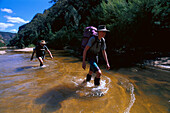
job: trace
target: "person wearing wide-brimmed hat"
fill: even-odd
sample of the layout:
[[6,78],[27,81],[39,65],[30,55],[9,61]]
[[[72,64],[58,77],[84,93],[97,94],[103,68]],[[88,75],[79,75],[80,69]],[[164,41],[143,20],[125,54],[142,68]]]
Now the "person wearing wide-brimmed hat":
[[36,53],[36,57],[37,57],[40,63],[40,66],[43,66],[43,62],[45,57],[45,51],[47,51],[52,59],[53,57],[49,49],[47,48],[45,40],[41,40],[38,45],[34,48],[31,58],[32,61],[33,59],[34,53]]
[[[97,30],[98,34],[98,36],[97,37],[93,36],[90,38],[83,52],[83,59],[82,68],[84,69],[86,68],[86,64],[85,61],[86,57],[88,57],[88,61],[90,64],[90,68],[89,72],[86,77],[86,80],[83,82],[89,82],[91,79],[92,74],[95,73],[97,74],[94,80],[94,84],[95,86],[99,86],[100,84],[100,77],[102,73],[97,63],[98,63],[98,55],[101,50],[102,52],[102,53],[107,65],[107,70],[111,69],[110,68],[110,67],[107,56],[106,49],[106,45],[104,37],[105,37],[107,31],[108,32],[110,31],[108,30],[107,30],[105,25],[99,25]],[[88,51],[88,55],[87,53]]]

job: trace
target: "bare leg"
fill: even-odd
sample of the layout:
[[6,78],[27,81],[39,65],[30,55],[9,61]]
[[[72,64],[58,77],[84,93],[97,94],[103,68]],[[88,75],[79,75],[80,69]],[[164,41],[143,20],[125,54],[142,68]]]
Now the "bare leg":
[[96,78],[100,78],[101,74],[102,74],[101,70],[99,70],[95,73],[97,74],[96,77]]
[[89,70],[89,75],[92,75],[93,73],[94,72]]
[[40,66],[43,66],[43,59],[40,57],[38,57],[39,63],[40,61]]

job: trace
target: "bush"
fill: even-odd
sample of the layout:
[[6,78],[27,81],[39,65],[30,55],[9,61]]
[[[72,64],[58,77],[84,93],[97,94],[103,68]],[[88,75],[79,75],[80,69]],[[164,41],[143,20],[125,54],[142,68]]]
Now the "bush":
[[30,45],[27,46],[29,47],[35,47],[35,45],[34,44],[30,44]]
[[[96,27],[101,24],[105,24],[110,31],[106,37],[107,45],[110,51],[114,51],[115,49],[122,50],[123,48],[128,50],[132,48],[142,48],[144,49],[148,48],[153,51],[158,50],[169,50],[170,46],[167,46],[169,41],[168,37],[169,33],[170,23],[169,14],[169,4],[168,0],[87,0],[83,1],[77,0],[69,0],[60,2],[58,2],[51,8],[43,14],[37,14],[32,21],[28,24],[22,26],[16,38],[13,39],[10,44],[13,45],[17,45],[21,47],[25,46],[29,46],[31,44],[36,44],[37,41],[43,39],[49,42],[48,46],[55,49],[61,49],[65,46],[69,46],[72,48],[80,47],[81,40],[83,33],[83,29],[88,26],[92,25]],[[68,12],[73,9],[72,13]],[[72,9],[68,8],[72,7]]]

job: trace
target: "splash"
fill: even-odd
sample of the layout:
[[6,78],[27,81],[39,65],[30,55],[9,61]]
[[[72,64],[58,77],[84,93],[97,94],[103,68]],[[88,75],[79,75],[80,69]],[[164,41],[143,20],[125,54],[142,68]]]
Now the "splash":
[[[110,86],[110,83],[111,81],[109,77],[103,76],[100,83],[100,86],[96,87],[95,85],[94,87],[93,79],[94,81],[94,76],[91,81],[86,83],[82,88],[76,91],[76,93],[78,93],[82,95],[87,97],[96,96],[101,96],[105,95],[108,91]],[[74,76],[74,80],[72,81],[78,88],[83,81],[83,79],[78,79],[75,77]]]
[[136,99],[135,96],[134,91],[134,87],[132,83],[129,83],[130,89],[129,88],[130,92],[131,98],[129,105],[126,109],[124,113],[129,113],[131,108],[132,108],[133,105]]
[[45,65],[41,66],[33,66],[32,69],[42,69],[48,67],[50,65]]
[[120,85],[124,87],[125,89],[126,87],[126,90],[130,92],[130,98],[131,96],[129,104],[125,111],[123,112],[126,113],[130,113],[130,109],[131,109],[136,99],[135,97],[134,90],[134,85],[133,84],[129,82],[130,81],[124,78],[120,78],[119,83],[120,81]]

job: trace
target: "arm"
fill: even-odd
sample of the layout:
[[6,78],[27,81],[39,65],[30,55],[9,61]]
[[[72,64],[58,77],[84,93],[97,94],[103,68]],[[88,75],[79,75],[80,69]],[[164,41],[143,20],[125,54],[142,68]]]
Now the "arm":
[[102,53],[107,65],[107,70],[111,69],[110,68],[109,62],[108,61],[107,54],[105,50],[102,50]]
[[52,60],[53,58],[53,57],[50,51],[48,49],[47,51],[49,54],[51,58]]
[[83,52],[83,62],[82,67],[85,71],[86,65],[85,61],[87,52],[88,51],[90,47],[88,46],[86,46]]
[[53,57],[50,51],[46,45],[44,45],[45,50],[48,52],[51,58],[52,60],[53,58]]
[[34,49],[33,48],[33,52],[30,60],[32,61],[33,60],[33,56],[34,56],[36,50]]

